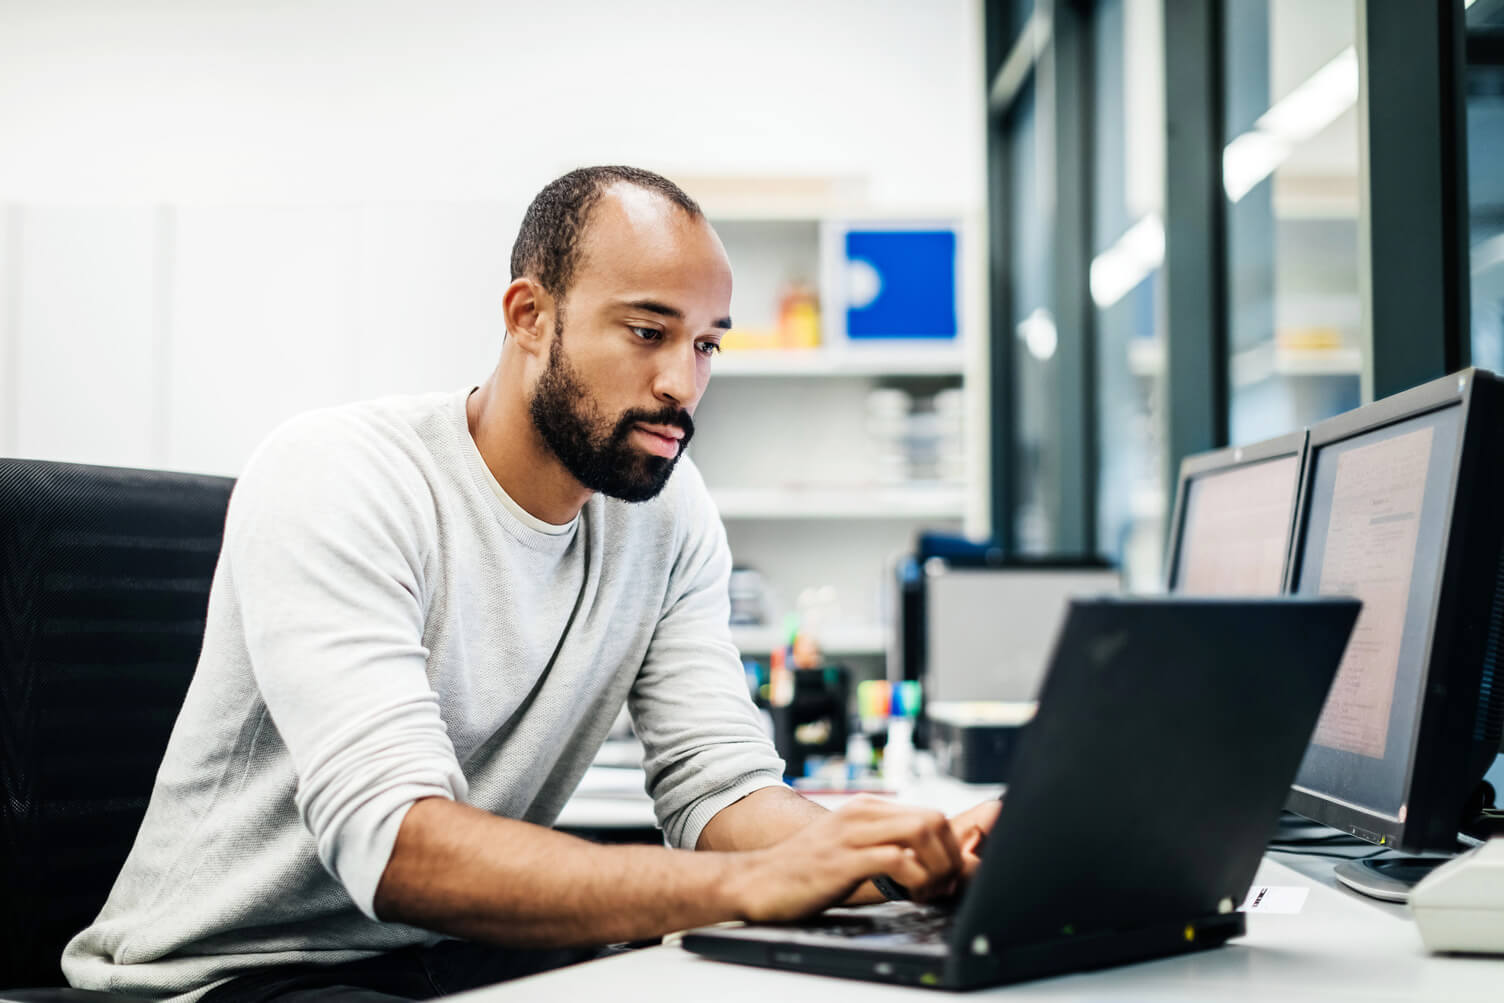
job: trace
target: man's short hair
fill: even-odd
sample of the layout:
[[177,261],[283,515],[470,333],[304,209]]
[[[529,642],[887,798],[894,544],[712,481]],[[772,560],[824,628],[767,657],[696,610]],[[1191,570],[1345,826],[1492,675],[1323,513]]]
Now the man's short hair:
[[572,280],[590,213],[607,189],[618,183],[626,183],[659,193],[694,218],[703,218],[703,212],[695,201],[673,182],[653,172],[626,166],[593,166],[574,170],[553,181],[541,190],[526,210],[511,254],[511,279],[530,275],[557,301],[562,302]]

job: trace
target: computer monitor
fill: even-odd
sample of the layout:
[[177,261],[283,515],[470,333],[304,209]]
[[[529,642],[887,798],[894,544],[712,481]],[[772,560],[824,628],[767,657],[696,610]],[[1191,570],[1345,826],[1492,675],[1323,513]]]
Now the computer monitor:
[[1289,543],[1306,443],[1305,430],[1254,444],[1197,454],[1182,461],[1170,531],[1166,583],[1170,592],[1194,595],[1277,595],[1284,586]]
[[[1455,852],[1459,830],[1466,830],[1484,806],[1482,779],[1498,754],[1504,722],[1504,677],[1498,673],[1504,642],[1504,387],[1490,372],[1467,370],[1330,419],[1312,428],[1286,585],[1294,594],[1348,594],[1364,600],[1361,614],[1287,804],[1291,810],[1367,840],[1413,854]],[[1360,890],[1377,893],[1373,869],[1344,866],[1338,876]],[[1392,873],[1410,864],[1384,865]]]
[[1117,569],[1093,562],[1012,563],[990,567],[955,567],[936,559],[925,566],[925,629],[924,690],[927,703],[990,702],[1026,703],[1036,701],[1056,638],[1056,632],[1072,598],[1120,593],[1122,579]]

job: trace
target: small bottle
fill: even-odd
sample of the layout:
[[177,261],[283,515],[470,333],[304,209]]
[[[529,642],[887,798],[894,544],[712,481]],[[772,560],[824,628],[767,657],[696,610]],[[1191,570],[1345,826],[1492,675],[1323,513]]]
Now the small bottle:
[[780,298],[778,322],[779,336],[783,348],[793,349],[811,349],[819,346],[820,340],[818,299],[812,286],[801,280],[795,280],[786,286]]
[[888,740],[884,755],[884,777],[892,786],[901,789],[909,785],[915,777],[913,735],[920,702],[920,683],[908,679],[892,687],[890,714],[888,725]]
[[794,694],[794,681],[793,674],[787,663],[786,649],[779,648],[771,652],[769,662],[769,704],[774,707],[784,707],[792,703]]
[[873,768],[874,751],[871,742],[863,731],[858,728],[852,731],[848,738],[846,754],[848,783],[858,781],[868,776]]

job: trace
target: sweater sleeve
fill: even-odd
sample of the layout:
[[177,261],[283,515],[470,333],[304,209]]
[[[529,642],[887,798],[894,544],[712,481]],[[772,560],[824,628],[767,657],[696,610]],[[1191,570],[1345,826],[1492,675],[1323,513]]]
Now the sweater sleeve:
[[404,816],[416,799],[432,796],[462,799],[466,785],[426,672],[427,652],[422,643],[425,602],[422,568],[429,542],[420,480],[400,476],[404,466],[391,447],[354,421],[325,412],[305,416],[282,428],[260,449],[236,487],[227,519],[224,550],[243,622],[253,675],[272,720],[288,749],[297,774],[296,805],[324,866],[341,882],[358,908],[374,919],[373,900]]
[[628,699],[634,727],[645,746],[644,765],[657,819],[671,845],[693,850],[706,823],[724,808],[758,789],[782,784],[783,765],[766,734],[747,690],[739,655],[730,637],[728,581],[732,562],[724,529],[695,467],[685,462],[674,476],[682,495],[680,546],[674,563],[666,605]]

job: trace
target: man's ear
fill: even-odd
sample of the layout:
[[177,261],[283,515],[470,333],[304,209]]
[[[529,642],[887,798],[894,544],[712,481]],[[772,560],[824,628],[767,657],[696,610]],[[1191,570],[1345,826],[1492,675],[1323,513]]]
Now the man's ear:
[[503,313],[508,336],[514,339],[519,347],[531,354],[546,355],[549,329],[543,318],[557,315],[553,299],[535,280],[527,277],[519,277],[511,282],[503,294]]

